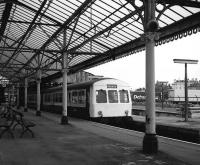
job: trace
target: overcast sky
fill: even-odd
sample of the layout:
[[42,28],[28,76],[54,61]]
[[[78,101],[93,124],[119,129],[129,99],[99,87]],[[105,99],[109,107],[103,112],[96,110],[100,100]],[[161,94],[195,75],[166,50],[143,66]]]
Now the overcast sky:
[[[200,32],[175,41],[156,47],[155,48],[155,81],[167,81],[171,83],[176,79],[184,79],[184,75],[185,71],[184,68],[184,64],[173,63],[173,59],[177,58],[188,59],[200,60]],[[145,87],[145,51],[139,53],[128,56],[96,67],[86,70],[87,71],[96,75],[102,75],[106,77],[110,77],[120,79],[129,83],[132,88],[135,89]],[[197,65],[193,64],[188,64],[188,79],[197,78],[200,80],[200,61]]]

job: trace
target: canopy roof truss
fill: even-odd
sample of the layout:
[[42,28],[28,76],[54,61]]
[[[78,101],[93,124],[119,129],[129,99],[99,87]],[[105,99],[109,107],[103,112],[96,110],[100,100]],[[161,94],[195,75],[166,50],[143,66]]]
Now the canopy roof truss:
[[[0,75],[14,82],[18,82],[26,77],[35,76],[36,71],[41,69],[43,78],[44,77],[62,70],[62,56],[65,51],[68,55],[68,66],[69,72],[74,72],[85,69],[125,56],[144,50],[144,5],[143,0],[52,0],[0,0]],[[200,31],[200,0],[156,0],[156,18],[159,24],[158,35],[156,45],[160,45],[196,33]],[[63,31],[67,32],[66,45],[63,45]]]

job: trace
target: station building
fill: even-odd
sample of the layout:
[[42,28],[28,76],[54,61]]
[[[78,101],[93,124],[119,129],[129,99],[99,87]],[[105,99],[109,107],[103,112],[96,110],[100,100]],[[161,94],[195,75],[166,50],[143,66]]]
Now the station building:
[[[185,81],[183,80],[175,80],[173,84],[172,82],[172,89],[169,89],[168,94],[168,101],[175,103],[184,102],[185,100]],[[193,80],[188,80],[188,101],[192,103],[199,103],[200,101],[200,81],[199,81],[196,79],[191,79]]]

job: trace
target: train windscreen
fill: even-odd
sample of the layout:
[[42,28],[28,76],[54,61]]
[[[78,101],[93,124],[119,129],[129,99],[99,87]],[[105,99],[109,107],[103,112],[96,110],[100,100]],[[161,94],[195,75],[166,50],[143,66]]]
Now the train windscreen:
[[100,89],[102,90],[97,90],[96,93],[96,102],[99,103],[107,103],[107,99],[106,90],[104,90]]
[[109,103],[118,103],[118,94],[117,90],[108,90],[108,93]]
[[129,96],[128,98],[129,94],[128,96],[128,91],[126,90],[121,90],[119,91],[120,97],[120,103],[129,103]]

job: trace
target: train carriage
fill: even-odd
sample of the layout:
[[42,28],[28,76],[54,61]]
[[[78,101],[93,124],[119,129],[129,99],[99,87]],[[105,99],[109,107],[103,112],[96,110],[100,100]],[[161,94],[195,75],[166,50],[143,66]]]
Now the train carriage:
[[[77,116],[95,118],[103,117],[104,118],[110,117],[114,118],[131,116],[132,102],[131,104],[130,88],[128,84],[120,80],[108,78],[102,78],[87,82],[75,84],[68,84],[67,95],[68,113]],[[62,86],[58,86],[60,87],[55,87],[43,90],[41,90],[42,96],[41,95],[42,102],[41,106],[43,110],[54,112],[62,112]],[[31,94],[34,95],[36,94]]]

